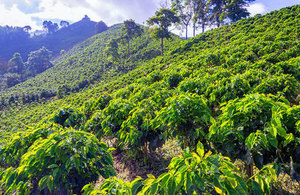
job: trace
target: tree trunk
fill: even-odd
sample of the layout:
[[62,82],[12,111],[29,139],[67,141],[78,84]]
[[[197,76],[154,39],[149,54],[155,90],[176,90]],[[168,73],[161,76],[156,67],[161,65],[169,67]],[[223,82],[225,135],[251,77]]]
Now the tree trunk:
[[219,18],[218,17],[216,21],[217,22],[217,26],[219,29],[221,22]]
[[186,25],[186,41],[188,38],[188,25]]
[[164,47],[163,38],[161,38],[161,55],[164,56]]
[[202,33],[204,33],[205,28],[205,24],[203,19],[202,21]]
[[[194,18],[193,25],[193,37],[195,37],[196,33],[196,20],[198,19]],[[196,15],[196,11],[197,13],[196,8],[196,4],[194,1],[193,5],[193,9],[194,15]]]
[[128,38],[128,59],[130,56],[129,50],[130,48],[130,40]]
[[196,23],[194,21],[193,26],[193,37],[195,37],[196,31]]
[[245,164],[245,169],[249,179],[251,177],[253,176],[253,162],[251,158],[251,161],[249,165]]

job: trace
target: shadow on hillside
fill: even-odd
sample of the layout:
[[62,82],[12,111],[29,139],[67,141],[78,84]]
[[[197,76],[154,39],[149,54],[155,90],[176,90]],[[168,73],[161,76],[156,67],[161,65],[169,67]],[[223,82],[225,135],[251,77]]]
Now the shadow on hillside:
[[178,144],[175,140],[171,140],[166,142],[163,146],[147,156],[147,157],[141,152],[133,152],[129,150],[122,151],[121,153],[113,152],[114,164],[114,168],[118,177],[118,178],[122,179],[126,181],[131,181],[135,179],[135,178],[139,176],[145,179],[149,173],[157,177],[168,170],[165,168],[167,168],[172,158],[178,155],[182,152]]

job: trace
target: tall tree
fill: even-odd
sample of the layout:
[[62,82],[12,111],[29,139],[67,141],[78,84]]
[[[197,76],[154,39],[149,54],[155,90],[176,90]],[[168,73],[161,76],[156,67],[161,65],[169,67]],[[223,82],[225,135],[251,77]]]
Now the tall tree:
[[248,3],[255,1],[256,0],[232,0],[228,5],[226,9],[227,9],[228,13],[228,18],[233,22],[235,22],[243,18],[245,18],[249,16],[250,14],[246,8],[247,5],[248,7]]
[[82,17],[82,20],[85,20],[90,21],[90,19],[86,14],[83,19]]
[[9,88],[19,83],[21,79],[20,80],[20,75],[16,73],[9,73],[4,75],[4,79],[3,79],[6,86],[5,87]]
[[13,56],[13,58],[9,60],[8,67],[9,65],[8,72],[13,73],[23,74],[25,70],[25,65],[20,54],[21,53],[15,53]]
[[108,29],[107,25],[102,21],[100,21],[96,23],[95,26],[96,32],[97,34],[102,32]]
[[31,26],[27,25],[23,27],[24,31],[28,33],[29,31],[30,33],[31,28],[32,30]]
[[130,47],[130,40],[131,40],[135,37],[141,36],[143,32],[143,29],[138,25],[134,22],[135,21],[131,19],[129,20],[125,20],[124,22],[124,26],[122,28],[122,33],[121,38],[124,40],[126,40],[128,47],[128,59],[130,55],[129,51]]
[[47,49],[44,47],[43,47],[39,49],[40,50],[30,52],[28,59],[26,63],[27,66],[32,75],[35,75],[42,72],[51,67],[52,67],[52,63],[50,62],[51,54],[52,52]]
[[192,5],[190,0],[171,0],[172,2],[172,9],[176,11],[181,23],[185,28],[186,36],[186,40],[188,36],[188,28],[193,17],[193,5]]
[[189,0],[190,4],[191,3],[193,11],[193,16],[192,20],[193,24],[193,37],[197,36],[196,35],[196,25],[198,21],[198,17],[196,17],[197,13],[196,15],[198,5],[196,4],[199,3],[195,0]]
[[60,22],[60,26],[63,28],[68,27],[70,25],[68,21],[62,20]]
[[161,8],[160,10],[156,11],[155,16],[152,17],[148,19],[147,23],[151,26],[153,25],[157,25],[153,30],[151,33],[152,37],[156,38],[161,40],[161,54],[163,57],[164,53],[164,38],[168,38],[167,39],[171,38],[171,34],[168,28],[173,24],[179,23],[180,21],[179,17],[178,17],[174,11],[169,9]]
[[104,51],[104,52],[107,56],[108,57],[108,61],[112,62],[113,63],[114,63],[118,61],[120,57],[119,58],[118,48],[118,44],[117,39],[111,39],[108,43],[105,50]]
[[210,4],[212,8],[212,16],[210,18],[211,23],[217,25],[217,27],[221,27],[220,26],[222,22],[225,18],[224,16],[225,14],[225,8],[227,1],[228,0],[210,0]]
[[223,23],[225,19],[229,19],[230,21],[235,22],[250,15],[250,14],[245,7],[251,2],[253,2],[256,0],[210,0],[210,4],[212,8],[212,13],[211,22],[216,24],[218,28],[222,23]]
[[59,28],[57,23],[53,23],[52,21],[44,21],[43,24],[43,28],[46,29],[48,33],[53,33],[57,31],[58,29]]
[[210,16],[211,15],[211,11],[209,5],[209,0],[194,0],[196,3],[195,13],[194,17],[196,18],[195,21],[196,21],[201,25],[202,33],[205,31],[205,27],[208,25]]

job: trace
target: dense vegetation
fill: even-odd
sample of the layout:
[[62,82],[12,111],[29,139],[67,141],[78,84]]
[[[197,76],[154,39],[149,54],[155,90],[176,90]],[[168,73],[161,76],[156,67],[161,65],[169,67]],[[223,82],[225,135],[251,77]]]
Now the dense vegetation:
[[[53,55],[56,56],[60,54],[61,50],[68,50],[76,44],[94,35],[100,31],[95,29],[96,22],[92,21],[87,17],[86,17],[79,21],[70,25],[66,21],[62,21],[59,30],[57,24],[50,21],[44,21],[44,27],[48,32],[48,34],[30,33],[31,26],[19,27],[0,26],[0,44],[4,46],[0,48],[0,58],[4,62],[0,61],[0,71],[2,72],[5,68],[5,62],[12,58],[13,54],[17,52],[21,54],[22,58],[26,61],[27,57],[30,52],[38,49],[44,46],[53,52]],[[54,30],[52,26],[56,26]]]
[[[71,47],[89,37],[107,30],[108,28],[103,21],[97,23],[92,21],[86,16],[82,20],[71,25],[66,21],[61,21],[60,27],[59,29],[57,24],[50,21],[43,21],[44,34],[38,35],[31,33],[30,35],[31,26],[19,27],[0,27],[0,45],[9,45],[9,48],[3,46],[4,50],[0,50],[0,90],[12,87],[21,82],[23,82],[32,77],[44,71],[54,65],[49,61],[56,58],[59,55],[66,53]],[[55,94],[44,92],[44,97],[50,97]],[[45,47],[46,47],[51,50],[46,50]],[[21,98],[19,94],[17,97]]]
[[[276,191],[274,185],[280,172],[286,171],[294,179],[299,181],[300,147],[300,108],[299,104],[300,60],[299,28],[300,18],[300,5],[269,13],[264,16],[259,15],[209,31],[187,41],[172,40],[164,56],[151,59],[159,54],[159,43],[152,41],[147,33],[135,39],[136,47],[127,61],[127,44],[118,46],[122,61],[107,62],[109,66],[102,75],[101,81],[95,79],[93,84],[77,93],[62,93],[61,99],[25,104],[14,101],[2,107],[1,116],[1,134],[4,138],[9,135],[9,131],[21,131],[10,140],[3,138],[0,153],[0,166],[4,171],[0,176],[4,191],[23,190],[57,191],[62,190],[77,193],[78,189],[100,174],[107,179],[95,190],[93,184],[89,184],[84,187],[84,193],[119,194],[190,194],[197,193],[264,194]],[[176,139],[184,150],[181,156],[173,158],[165,173],[156,177],[150,174],[145,178],[138,178],[130,182],[123,181],[114,177],[110,152],[106,145],[98,141],[96,137],[103,140],[113,140],[117,153],[127,150],[142,154],[146,158],[164,143],[171,139]],[[107,31],[82,44],[88,46],[75,55],[59,59],[62,66],[57,65],[40,75],[46,82],[42,85],[45,90],[60,88],[55,84],[62,80],[67,88],[73,88],[76,76],[69,74],[78,67],[88,67],[86,74],[81,73],[79,78],[89,77],[97,63],[98,55],[96,48],[104,49],[109,39],[102,36],[106,33],[114,33],[115,37],[119,37],[121,26],[115,26],[115,31]],[[70,178],[75,180],[84,173],[88,180],[73,183]],[[57,155],[60,147],[66,148],[66,153]],[[235,161],[242,161],[243,169],[236,167]],[[68,72],[63,72],[61,67],[66,67],[69,65]],[[100,149],[87,155],[92,148]],[[137,45],[146,40],[147,46]],[[58,186],[62,183],[70,188]],[[37,171],[36,166],[41,167],[41,171]],[[90,66],[84,64],[92,62]]]
[[38,50],[30,52],[27,62],[23,62],[23,60],[20,54],[21,53],[15,53],[12,59],[9,60],[8,64],[8,68],[4,71],[2,71],[6,74],[0,75],[0,90],[1,90],[12,87],[21,82],[23,82],[32,77],[44,71],[53,66],[53,65],[50,61],[52,54],[53,53],[44,47],[43,47]]
[[249,11],[245,8],[249,5],[248,4],[256,0],[236,0],[232,1],[224,0],[171,0],[171,5],[169,5],[171,10],[176,12],[176,15],[179,19],[179,23],[177,23],[178,27],[181,27],[181,29],[185,30],[186,34],[185,38],[188,39],[188,30],[191,23],[193,28],[193,36],[195,37],[197,28],[201,29],[203,33],[207,27],[211,28],[215,26],[220,27],[220,25],[232,22],[235,22],[250,15]]
[[156,47],[157,43],[152,41],[148,33],[135,39],[133,43],[135,48],[131,48],[131,52],[133,55],[127,59],[125,53],[128,47],[121,43],[119,50],[121,61],[113,63],[108,59],[104,52],[106,48],[106,43],[112,38],[118,38],[120,34],[121,25],[116,25],[108,30],[95,36],[88,40],[80,44],[55,61],[56,65],[52,68],[14,87],[7,89],[1,93],[1,98],[3,103],[2,107],[10,104],[9,100],[12,98],[22,103],[27,103],[44,98],[49,98],[58,95],[59,99],[63,95],[68,93],[77,91],[95,82],[105,78],[112,72],[123,74],[131,70],[140,63],[137,59],[142,59],[146,60],[157,56],[158,54]]

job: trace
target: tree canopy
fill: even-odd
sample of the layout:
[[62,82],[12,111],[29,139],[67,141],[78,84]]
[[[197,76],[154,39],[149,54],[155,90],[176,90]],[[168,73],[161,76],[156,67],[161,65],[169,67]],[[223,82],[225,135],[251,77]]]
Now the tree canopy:
[[25,65],[21,56],[20,53],[15,53],[12,59],[10,59],[8,65],[9,65],[8,72],[14,73],[23,74],[25,70]]
[[59,29],[57,28],[59,28],[57,23],[53,23],[52,21],[44,21],[43,24],[43,28],[47,30],[48,33],[53,33]]
[[63,29],[64,28],[70,25],[71,24],[67,21],[63,20],[60,21],[60,25]]
[[118,51],[118,43],[117,39],[111,39],[106,46],[106,50],[105,48],[104,52],[107,56],[108,57],[108,61],[112,62],[113,63],[117,62],[120,58]]
[[147,20],[148,25],[152,26],[154,25],[158,25],[153,28],[151,33],[154,38],[162,40],[161,41],[161,54],[163,57],[164,51],[164,38],[170,39],[171,38],[171,34],[168,28],[174,24],[179,23],[180,21],[179,17],[177,16],[175,11],[171,10],[172,9],[161,8],[160,10],[156,11],[155,16],[152,17]]
[[26,65],[33,76],[44,71],[52,66],[52,64],[50,61],[51,55],[51,51],[50,51],[44,47],[43,47],[38,50],[34,51],[32,51],[29,55],[27,63],[26,61]]
[[256,0],[229,0],[231,1],[225,0],[171,0],[172,3],[171,8],[175,11],[177,15],[180,19],[180,24],[185,27],[186,35],[187,39],[187,34],[188,28],[191,21],[193,24],[193,36],[195,36],[196,30],[199,24],[203,33],[207,25],[211,27],[215,25],[218,27],[224,23],[235,22],[241,19],[249,16],[250,14],[246,8],[249,5],[247,4]]
[[125,39],[127,43],[128,46],[127,50],[128,54],[128,58],[130,54],[129,48],[130,50],[130,40],[131,40],[135,37],[141,36],[142,32],[143,34],[143,29],[138,25],[136,24],[134,20],[130,19],[131,20],[125,20],[124,22],[124,26],[122,28],[122,32],[121,39]]
[[[103,55],[105,48],[114,47],[122,60],[127,53],[127,45],[119,42],[122,25],[116,26],[80,44],[64,54],[61,61],[52,68],[17,86],[4,90],[0,98],[0,189],[1,193],[27,192],[33,194],[41,191],[56,194],[60,193],[107,194],[171,194],[282,194],[286,193],[297,194],[299,189],[300,145],[300,110],[299,35],[295,23],[300,22],[299,14],[300,6],[298,5],[269,13],[264,16],[258,15],[210,30],[192,39],[184,40],[172,35],[172,41],[166,41],[164,57],[158,56],[160,40],[152,39],[147,31],[141,38],[130,40],[137,46],[132,48],[132,55],[125,64],[132,69],[122,70],[123,62],[111,63],[107,55]],[[59,98],[40,99],[44,93],[66,88],[67,93]],[[109,145],[117,148],[112,158],[107,147],[97,140],[107,141]],[[114,161],[118,179],[114,176],[112,166]],[[99,183],[99,174],[108,179]],[[123,175],[132,182],[123,181]],[[80,187],[91,182],[80,191]],[[291,183],[287,190],[286,183]],[[139,172],[141,166],[144,172]]]
[[100,33],[108,29],[107,25],[102,21],[98,21],[100,22],[97,22],[95,26],[96,32],[96,33]]
[[256,0],[234,0],[230,1],[224,0],[210,0],[210,4],[212,8],[212,13],[211,22],[219,27],[226,19],[228,19],[233,22],[235,22],[243,18],[247,18],[250,14],[246,8],[244,7],[247,6],[249,2],[252,2]]
[[186,35],[186,40],[188,37],[188,28],[193,18],[194,8],[191,2],[192,1],[182,0],[172,0],[172,7],[177,13],[177,15],[180,19],[180,21],[182,25],[185,29]]
[[32,29],[31,26],[27,25],[23,27],[24,31],[28,32]]

